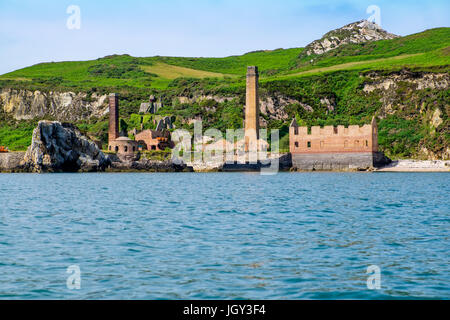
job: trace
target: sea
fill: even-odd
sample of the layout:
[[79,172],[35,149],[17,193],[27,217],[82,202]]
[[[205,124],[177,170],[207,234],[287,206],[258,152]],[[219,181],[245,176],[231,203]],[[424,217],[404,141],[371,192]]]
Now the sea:
[[288,299],[450,299],[450,173],[309,173],[281,173],[267,177],[256,173],[118,173],[66,174],[0,174],[0,299],[176,299]]

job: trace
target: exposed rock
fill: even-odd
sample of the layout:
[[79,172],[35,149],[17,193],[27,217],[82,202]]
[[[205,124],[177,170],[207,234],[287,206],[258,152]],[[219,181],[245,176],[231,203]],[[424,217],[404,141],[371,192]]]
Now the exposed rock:
[[320,99],[320,102],[324,107],[325,105],[330,112],[334,111],[335,107],[335,103],[336,103],[334,99],[330,99],[325,97],[325,98]]
[[361,43],[386,39],[392,39],[398,37],[398,36],[387,32],[375,23],[366,20],[362,20],[357,22],[349,24],[341,28],[329,32],[320,39],[313,42],[306,47],[304,53],[308,56],[314,54],[319,55],[339,47],[345,44],[356,43]]
[[0,153],[0,172],[12,172],[23,171],[23,161],[25,154],[25,152],[10,152],[6,153]]
[[[425,147],[423,147],[420,149],[420,153],[422,157],[423,155],[426,159],[435,161],[442,160],[449,160],[450,158],[450,148],[448,147],[444,148],[444,150],[438,153],[433,152]],[[449,164],[450,166],[450,162],[447,161]]]
[[206,162],[200,161],[202,162],[195,162],[189,163],[189,166],[193,168],[193,171],[198,172],[215,172],[222,171],[223,168],[225,163],[222,161],[223,162],[213,161],[204,161]]
[[438,107],[433,114],[431,121],[432,126],[436,128],[443,123],[443,119],[441,117],[442,113],[440,109]]
[[172,129],[175,127],[173,125],[170,117],[164,117],[158,121],[158,123],[156,127],[156,131],[162,131]]
[[[284,108],[289,105],[294,104],[298,104],[302,106],[305,110],[309,112],[313,112],[313,108],[307,104],[301,102],[297,100],[281,95],[277,94],[272,96],[262,97],[260,99],[260,110],[263,115],[267,115],[270,119],[279,120],[289,120],[289,115],[285,112]],[[176,98],[176,102],[184,104],[185,103],[193,103],[202,101],[207,100],[212,100],[218,103],[222,103],[227,101],[231,101],[239,98],[236,96],[232,96],[224,97],[212,95],[195,95],[197,96],[189,97],[182,96]],[[198,118],[189,118],[191,119],[186,119],[186,123],[192,124],[194,122],[202,119]],[[260,121],[263,126],[266,122],[264,118],[260,117]],[[206,111],[215,111],[209,109]]]
[[80,132],[74,125],[65,123],[46,121],[40,121],[32,136],[32,143],[25,155],[23,164],[29,172],[73,172],[80,171],[84,172],[101,171],[105,169],[110,163],[109,159],[103,154],[96,144],[85,137]]
[[280,95],[268,96],[270,97],[260,99],[260,109],[261,113],[268,116],[269,118],[279,120],[288,120],[289,116],[285,110],[286,106],[294,104],[298,104],[302,106],[305,110],[309,112],[313,112],[313,108],[306,104],[294,99]]
[[137,155],[136,159],[127,160],[123,158],[120,158],[116,155],[110,155],[109,158],[111,160],[111,164],[108,171],[125,172],[129,171],[134,172],[191,172],[194,170],[192,168],[184,164],[177,164],[169,159],[161,161],[148,159],[141,155]]
[[207,100],[212,100],[221,103],[228,101],[231,101],[237,98],[236,96],[232,96],[228,97],[213,95],[198,95],[191,97],[181,96],[176,98],[177,102],[182,104],[189,103],[199,102]]
[[139,113],[148,113],[150,108],[150,103],[141,103],[139,111]]
[[411,85],[413,89],[417,90],[432,89],[448,89],[450,82],[450,77],[448,73],[419,73],[403,70],[400,72],[394,73],[388,76],[383,76],[376,73],[369,73],[367,76],[371,81],[364,85],[363,92],[370,93],[376,90],[386,91],[398,88],[400,82],[404,82]]
[[67,121],[71,122],[95,117],[99,118],[108,113],[107,95],[98,95],[94,92],[89,99],[87,93],[59,92],[48,92],[8,89],[5,88],[0,91],[0,107],[17,120],[26,120],[46,117],[50,117],[60,121]]
[[155,96],[153,95],[152,94],[149,98],[149,102],[147,103],[141,103],[139,111],[141,113],[145,113],[156,114],[163,106],[162,102],[155,102],[157,101]]
[[[392,73],[387,75],[379,72],[372,72],[362,75],[366,79],[363,89],[364,93],[378,96],[379,100],[382,104],[379,116],[382,118],[394,114],[398,111],[413,108],[413,114],[420,112],[421,114],[431,112],[427,118],[432,126],[436,128],[442,123],[442,112],[446,107],[445,105],[429,107],[433,109],[427,110],[428,106],[423,100],[420,91],[425,89],[434,90],[448,90],[450,82],[450,76],[446,73],[412,72],[408,70],[401,71]],[[405,96],[408,96],[408,104],[405,104]]]

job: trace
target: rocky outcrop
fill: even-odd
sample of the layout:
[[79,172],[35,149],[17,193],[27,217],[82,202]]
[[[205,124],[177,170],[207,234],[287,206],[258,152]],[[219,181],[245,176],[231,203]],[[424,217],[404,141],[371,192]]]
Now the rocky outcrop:
[[34,172],[75,172],[79,171],[84,172],[102,171],[110,164],[110,160],[102,153],[96,144],[85,137],[80,132],[74,125],[65,123],[45,121],[40,121],[32,136],[32,143],[25,155],[23,164],[27,171]]
[[45,117],[54,119],[60,121],[67,121],[72,122],[80,120],[85,120],[94,117],[100,118],[109,112],[108,105],[107,95],[98,95],[94,93],[90,96],[86,93],[60,92],[47,92],[10,89],[5,88],[0,91],[0,109],[10,115],[17,120],[41,119]]
[[450,147],[446,147],[443,151],[437,153],[427,149],[425,146],[422,146],[421,150],[420,148],[420,155],[425,158],[432,161],[439,161],[443,159],[450,159]]
[[182,163],[178,164],[169,159],[163,160],[159,160],[149,159],[144,156],[140,154],[136,155],[137,156],[132,159],[117,156],[114,154],[109,156],[111,163],[107,170],[111,172],[191,172],[194,170],[192,168]]
[[231,101],[237,98],[236,96],[231,96],[227,97],[215,95],[195,95],[197,96],[190,97],[184,96],[180,96],[174,99],[173,103],[176,104],[176,103],[185,104],[190,104],[195,102],[199,102],[207,100],[212,100],[221,103],[228,101]]
[[397,160],[399,161],[394,161],[378,169],[377,171],[398,172],[450,172],[450,161],[445,161],[439,160],[431,161],[409,160]]
[[[427,89],[437,91],[448,90],[450,83],[450,77],[448,73],[440,73],[412,72],[408,70],[401,71],[392,73],[387,75],[377,72],[373,72],[363,75],[366,79],[362,90],[365,94],[378,96],[379,100],[382,104],[380,111],[380,117],[383,118],[389,115],[395,114],[399,110],[404,110],[408,108],[413,108],[424,117],[429,119],[430,125],[436,128],[443,123],[442,112],[439,108],[439,105],[435,100],[433,104],[428,105],[433,108],[431,114],[427,117],[420,92]],[[408,104],[405,104],[405,97],[408,97]],[[444,110],[446,106],[441,106]]]
[[[450,109],[448,101],[445,97],[445,91],[449,89],[450,77],[448,73],[436,73],[403,69],[403,70],[389,73],[378,71],[374,71],[362,74],[361,94],[373,101],[379,101],[380,105],[377,116],[381,119],[390,118],[402,118],[421,127],[421,133],[424,137],[414,146],[415,152],[414,156],[420,159],[437,160],[449,159],[450,149],[446,135],[449,129],[448,114]],[[389,132],[395,134],[398,128],[391,128]]]
[[25,154],[25,152],[10,152],[6,153],[0,153],[0,172],[19,172],[23,171],[23,161]]
[[159,120],[157,125],[156,127],[156,131],[160,131],[173,129],[174,128],[171,117],[163,117],[163,118]]
[[[267,116],[271,119],[278,120],[288,120],[289,116],[285,109],[286,106],[294,104],[301,105],[307,112],[314,112],[313,108],[309,105],[292,98],[278,94],[270,96],[261,96],[260,101],[260,108],[261,114]],[[209,95],[198,95],[190,98],[188,97],[178,97],[176,100],[177,103],[185,103],[187,104],[196,103],[207,100],[211,100],[217,103],[223,103],[227,101],[231,101],[239,98],[238,96],[230,97],[232,96],[224,97]],[[196,121],[201,120],[201,118],[189,118],[184,122],[191,124]],[[330,108],[334,108],[334,104],[332,107],[332,102],[325,97],[324,103],[328,103]],[[205,107],[205,111],[215,111],[213,107]],[[263,126],[266,122],[265,119],[261,117],[260,121]]]
[[329,32],[320,39],[313,42],[306,47],[304,53],[307,56],[314,55],[319,55],[339,47],[345,44],[355,43],[354,44],[387,39],[392,39],[398,37],[398,36],[387,32],[375,23],[366,20],[362,20],[357,22],[349,24],[341,28]]
[[397,89],[402,82],[409,85],[412,89],[416,90],[433,89],[444,90],[449,88],[450,81],[450,77],[448,73],[431,73],[413,72],[406,70],[402,70],[402,71],[391,74],[387,76],[375,72],[367,74],[367,78],[371,79],[364,85],[363,92],[370,93],[377,90],[385,91]]
[[277,94],[279,95],[270,96],[260,99],[260,110],[263,115],[267,115],[270,119],[281,120],[288,120],[289,116],[285,110],[285,107],[289,105],[296,104],[300,105],[304,109],[309,112],[313,112],[313,108],[310,106],[297,100],[287,97]]

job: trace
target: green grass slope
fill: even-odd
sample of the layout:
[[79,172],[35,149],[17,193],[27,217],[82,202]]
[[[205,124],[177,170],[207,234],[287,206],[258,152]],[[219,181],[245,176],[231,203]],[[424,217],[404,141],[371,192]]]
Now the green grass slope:
[[166,89],[174,78],[219,78],[239,76],[245,75],[247,65],[259,65],[264,74],[277,73],[280,70],[286,70],[291,66],[295,66],[295,62],[302,49],[296,49],[282,49],[249,53],[241,56],[235,56],[223,58],[195,58],[159,57],[137,58],[126,55],[114,55],[90,61],[44,63],[39,64],[2,75],[0,79],[16,83],[23,82],[24,86],[33,84],[37,86],[52,88],[70,88],[84,90],[94,87],[104,88],[121,87]]
[[174,79],[179,78],[231,78],[245,75],[246,67],[250,65],[258,65],[262,78],[268,80],[282,76],[299,76],[308,74],[332,72],[338,70],[372,69],[395,68],[399,66],[418,67],[444,66],[449,64],[450,28],[439,28],[400,38],[359,44],[348,44],[319,56],[314,55],[306,56],[301,48],[269,50],[252,52],[239,56],[220,58],[149,57],[145,58],[137,58],[126,55],[115,55],[89,61],[42,63],[0,76],[0,81],[12,83],[16,86],[35,86],[45,88],[67,88],[75,90],[87,90],[93,87],[102,88],[143,88],[166,89]]

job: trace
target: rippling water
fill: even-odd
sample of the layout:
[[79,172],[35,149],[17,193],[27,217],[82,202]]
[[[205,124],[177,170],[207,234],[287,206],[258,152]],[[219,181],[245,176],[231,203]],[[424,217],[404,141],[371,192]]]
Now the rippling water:
[[[0,175],[0,298],[41,299],[349,299],[398,298],[450,298],[449,233],[449,173],[284,173],[273,176],[261,176],[257,174],[175,174],[142,174],[55,174],[51,175],[7,174]],[[367,277],[366,270],[371,264],[381,267],[381,290],[369,290],[366,285]],[[67,267],[77,264],[81,270],[81,290],[69,290],[66,285]]]

